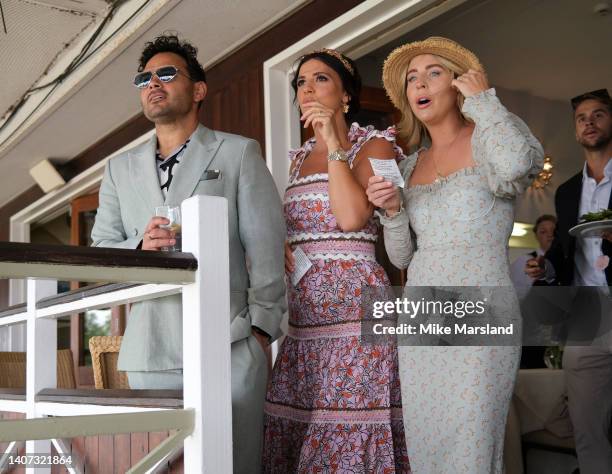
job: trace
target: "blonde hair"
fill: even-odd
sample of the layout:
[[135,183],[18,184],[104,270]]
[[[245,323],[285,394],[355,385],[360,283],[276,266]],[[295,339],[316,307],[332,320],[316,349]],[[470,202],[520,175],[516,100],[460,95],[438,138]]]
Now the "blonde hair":
[[[429,139],[429,135],[426,128],[422,122],[417,119],[412,110],[406,96],[406,87],[404,87],[404,92],[401,97],[401,105],[400,110],[402,117],[398,125],[399,134],[403,139],[407,141],[409,147],[420,147],[425,139]],[[443,67],[453,74],[453,79],[463,74],[468,71],[456,63],[438,55],[433,55],[440,63]],[[473,122],[465,116],[461,112],[465,98],[461,92],[457,91],[457,106],[461,115],[466,122]],[[405,78],[408,69],[408,65],[403,73]]]

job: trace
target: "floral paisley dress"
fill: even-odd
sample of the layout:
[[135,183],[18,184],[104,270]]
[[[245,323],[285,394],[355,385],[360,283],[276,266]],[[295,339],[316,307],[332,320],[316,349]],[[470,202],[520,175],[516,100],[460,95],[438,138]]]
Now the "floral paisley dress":
[[[374,246],[378,233],[377,223],[373,217],[359,232],[343,232],[338,226],[330,207],[327,174],[316,174],[298,178],[301,166],[316,142],[312,139],[289,154],[294,164],[284,201],[289,243],[294,250],[299,245],[314,265],[296,285],[288,284],[289,314],[289,330],[277,357],[266,399],[264,447],[264,472],[273,473],[410,473],[403,430],[396,344],[366,344],[361,342],[361,291],[364,286],[389,286],[389,281],[384,270],[375,260]],[[379,136],[392,143],[398,160],[403,159],[403,153],[395,143],[395,130],[376,131],[372,126],[364,128],[355,123],[350,127],[349,136],[352,147],[347,154],[351,166],[360,149],[369,140]]]

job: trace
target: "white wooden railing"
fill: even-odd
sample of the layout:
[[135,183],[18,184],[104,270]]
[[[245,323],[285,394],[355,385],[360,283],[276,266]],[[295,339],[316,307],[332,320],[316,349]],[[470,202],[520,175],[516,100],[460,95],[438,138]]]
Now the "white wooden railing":
[[[27,324],[27,367],[25,399],[0,399],[0,411],[18,412],[26,414],[25,420],[0,422],[0,442],[26,441],[26,453],[51,453],[51,443],[61,453],[68,454],[61,439],[88,435],[173,430],[178,431],[152,451],[128,472],[150,472],[182,444],[184,448],[184,472],[189,473],[204,472],[218,474],[232,472],[232,451],[229,254],[227,202],[224,198],[196,196],[182,203],[182,251],[191,255],[153,253],[129,250],[121,251],[130,263],[100,264],[100,249],[86,249],[96,257],[61,261],[48,255],[23,256],[28,244],[14,244],[13,250],[0,252],[0,278],[27,278],[27,304],[23,312],[0,318],[0,325]],[[82,403],[60,403],[36,398],[42,389],[56,387],[57,318],[82,311],[148,299],[182,293],[183,309],[183,352],[183,400],[183,408],[170,410]],[[39,301],[56,293],[57,280],[137,282],[141,285],[42,308],[36,306]],[[150,264],[150,257],[164,259],[168,262],[191,261],[193,266]],[[37,468],[36,473],[45,472]]]

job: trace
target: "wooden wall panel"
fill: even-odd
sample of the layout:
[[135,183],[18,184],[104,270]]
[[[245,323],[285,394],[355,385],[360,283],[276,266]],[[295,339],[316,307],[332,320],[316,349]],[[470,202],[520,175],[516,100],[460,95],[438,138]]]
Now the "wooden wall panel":
[[148,433],[132,433],[130,442],[131,458],[132,464],[136,464],[138,462],[149,452]]
[[99,436],[88,436],[85,440],[85,472],[89,474],[98,474],[99,456]]
[[97,474],[114,474],[114,440],[112,435],[99,435],[98,454],[98,467]]
[[114,436],[114,470],[115,474],[124,474],[131,466],[131,438],[130,434],[118,434]]
[[71,448],[71,452],[74,454],[73,459],[73,463],[79,472],[84,472],[85,468],[87,450],[86,452],[86,437],[77,437],[72,439]]

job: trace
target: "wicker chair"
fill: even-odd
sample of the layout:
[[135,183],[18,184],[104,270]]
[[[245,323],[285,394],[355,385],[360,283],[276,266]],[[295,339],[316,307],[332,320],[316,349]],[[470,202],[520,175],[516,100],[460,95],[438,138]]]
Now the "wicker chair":
[[89,339],[89,347],[91,355],[94,374],[95,389],[130,389],[127,376],[125,372],[117,370],[117,365],[118,355],[122,340],[122,336],[94,336]]
[[[26,352],[0,352],[0,387],[5,388],[25,388],[26,382]],[[76,388],[76,384],[72,356],[70,349],[57,350],[57,388],[72,389]]]

